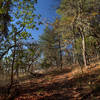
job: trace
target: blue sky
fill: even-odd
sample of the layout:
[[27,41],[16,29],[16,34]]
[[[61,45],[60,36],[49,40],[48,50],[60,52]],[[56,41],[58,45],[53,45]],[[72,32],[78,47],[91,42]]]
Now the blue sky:
[[[59,1],[57,0],[38,0],[38,3],[36,5],[36,14],[40,14],[41,16],[41,20],[50,20],[48,21],[53,22],[56,17],[57,16],[58,16],[56,12],[56,8],[55,7],[59,5]],[[37,40],[39,39],[39,34],[40,36],[43,32],[45,28],[45,25],[40,25],[39,27],[38,25],[39,29],[38,31],[34,30],[32,31],[34,39]]]

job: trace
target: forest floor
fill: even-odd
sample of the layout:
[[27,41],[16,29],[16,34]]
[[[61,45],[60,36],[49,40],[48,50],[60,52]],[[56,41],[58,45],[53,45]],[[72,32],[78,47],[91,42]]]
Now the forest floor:
[[[75,69],[72,72],[70,68],[66,67],[62,70],[58,70],[47,73],[37,77],[28,76],[27,79],[28,80],[22,81],[14,85],[10,95],[8,96],[9,100],[100,100],[100,65],[98,64],[94,65],[88,68],[84,68],[83,72],[82,74],[80,70],[79,72],[79,68]],[[3,100],[3,98],[0,99],[1,100]]]

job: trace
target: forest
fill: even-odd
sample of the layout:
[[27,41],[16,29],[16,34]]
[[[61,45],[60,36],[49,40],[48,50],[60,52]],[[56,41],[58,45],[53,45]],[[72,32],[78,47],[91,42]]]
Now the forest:
[[[100,100],[100,41],[100,0],[47,0],[48,4],[46,6],[46,0],[0,0],[0,100]],[[50,14],[46,14],[51,18],[53,18],[53,21],[48,20],[48,18],[45,18],[45,13],[51,9],[46,9],[46,7],[52,2],[53,5],[50,5],[50,8],[55,11],[56,15]],[[39,8],[42,4],[45,8],[45,12],[43,14],[42,9]],[[40,3],[41,2],[40,6],[36,6]],[[37,8],[39,11],[41,12],[37,12]],[[40,31],[42,28],[43,32]]]

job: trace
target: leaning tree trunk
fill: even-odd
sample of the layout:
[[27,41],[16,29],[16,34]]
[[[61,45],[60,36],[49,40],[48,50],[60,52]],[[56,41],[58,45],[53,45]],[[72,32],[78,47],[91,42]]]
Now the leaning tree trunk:
[[10,85],[8,89],[8,96],[10,93],[10,91],[12,87],[13,83],[13,79],[14,75],[13,77],[14,72],[14,68],[15,58],[15,51],[16,45],[14,48],[13,54],[13,58],[11,68],[11,81]]
[[85,68],[87,65],[86,61],[86,57],[85,52],[86,52],[85,47],[85,37],[83,33],[82,34],[82,48],[83,60]]

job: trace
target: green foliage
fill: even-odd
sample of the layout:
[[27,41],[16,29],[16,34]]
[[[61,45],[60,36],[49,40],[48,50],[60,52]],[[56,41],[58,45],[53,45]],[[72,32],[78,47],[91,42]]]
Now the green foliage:
[[41,63],[41,68],[48,68],[52,65],[51,64],[47,58],[43,59],[43,61]]
[[55,33],[53,29],[49,29],[48,26],[45,30],[44,34],[40,36],[40,39],[39,44],[41,45],[40,49],[41,48],[44,58],[44,63],[43,61],[44,65],[46,62],[47,66],[54,65],[55,61],[56,63],[59,58],[59,53],[58,42],[58,38],[59,38],[57,33]]
[[[39,20],[41,16],[36,14],[35,13],[35,5],[37,2],[37,0],[10,0],[11,1],[7,0],[0,0],[0,46],[2,43],[2,48],[4,48],[6,44],[6,46],[5,52],[3,49],[0,49],[0,55],[1,55],[5,56],[3,55],[7,54],[8,51],[13,48],[14,43],[16,40],[16,43],[21,40],[19,39],[27,40],[31,35],[32,37],[32,33],[28,31],[36,28],[38,31],[38,27],[37,29],[36,24],[39,22],[35,22],[37,21],[33,19],[36,19],[40,22]],[[7,46],[8,45],[9,43],[9,46]],[[11,48],[10,47],[11,44]]]
[[[57,30],[61,30],[61,31],[63,35],[64,43],[66,44],[70,44],[74,45],[72,46],[73,51],[73,55],[81,54],[82,56],[83,52],[83,45],[82,43],[83,39],[83,35],[85,39],[84,42],[85,40],[85,46],[84,44],[85,48],[84,55],[85,57],[85,53],[89,55],[93,56],[93,54],[95,55],[94,51],[98,52],[98,49],[95,49],[98,47],[97,42],[99,45],[98,39],[100,39],[100,38],[99,34],[98,34],[100,30],[99,30],[100,28],[98,28],[100,23],[99,18],[100,14],[98,13],[100,8],[100,1],[98,0],[61,0],[61,3],[58,9],[57,8],[57,13],[61,15],[61,19],[59,20],[60,22],[59,26]],[[90,48],[92,49],[89,49]]]

